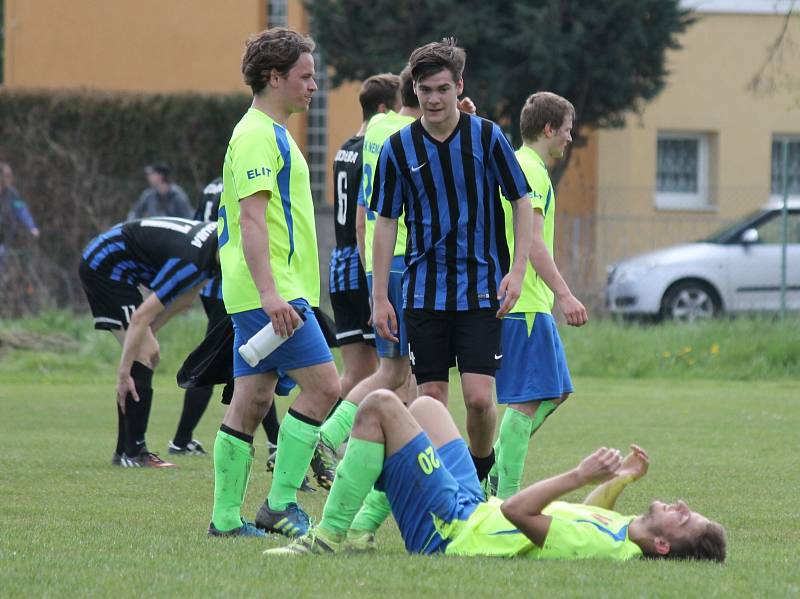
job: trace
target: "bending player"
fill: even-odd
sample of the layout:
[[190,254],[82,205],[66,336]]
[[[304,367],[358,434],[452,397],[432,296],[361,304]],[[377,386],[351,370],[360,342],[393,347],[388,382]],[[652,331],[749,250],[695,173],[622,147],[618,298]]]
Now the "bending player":
[[[79,275],[93,315],[95,329],[111,331],[123,347],[117,378],[118,428],[117,446],[111,464],[128,467],[173,467],[146,448],[145,436],[153,395],[152,378],[159,359],[159,346],[154,333],[175,314],[187,308],[206,281],[218,272],[216,223],[197,222],[180,218],[163,217],[131,221],[114,227],[91,241],[82,254]],[[139,286],[153,291],[144,301]]]
[[[268,550],[266,554],[288,554],[329,553],[347,547],[346,534],[358,508],[373,484],[386,492],[407,549],[410,553],[560,559],[600,558],[622,560],[645,557],[660,558],[688,558],[724,561],[727,544],[722,526],[689,509],[683,501],[667,504],[654,500],[646,513],[636,516],[624,516],[611,510],[625,486],[647,474],[648,455],[636,445],[624,460],[617,449],[600,448],[568,471],[530,486],[504,502],[494,497],[485,501],[469,451],[446,408],[432,397],[419,397],[408,410],[394,394],[383,389],[370,394],[359,407],[347,452],[339,467],[319,525],[286,547]],[[590,483],[602,483],[580,504],[565,503],[557,499]]]

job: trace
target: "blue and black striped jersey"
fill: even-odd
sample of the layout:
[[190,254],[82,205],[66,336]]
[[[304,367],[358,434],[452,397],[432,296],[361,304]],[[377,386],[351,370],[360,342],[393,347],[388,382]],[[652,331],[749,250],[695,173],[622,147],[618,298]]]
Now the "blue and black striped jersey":
[[208,223],[173,217],[156,217],[131,221],[117,225],[90,242],[81,255],[89,267],[112,280],[134,285],[142,285],[152,290],[165,306],[186,291],[218,273],[216,223]]
[[427,133],[419,120],[405,127],[390,137],[383,145],[374,179],[374,191],[370,208],[385,218],[398,218],[404,210],[408,233],[405,256],[406,271],[403,276],[404,307],[437,310],[467,310],[498,307],[497,290],[510,265],[500,193],[513,202],[528,194],[530,189],[512,148],[497,124],[462,112],[458,125],[447,140],[440,142]]

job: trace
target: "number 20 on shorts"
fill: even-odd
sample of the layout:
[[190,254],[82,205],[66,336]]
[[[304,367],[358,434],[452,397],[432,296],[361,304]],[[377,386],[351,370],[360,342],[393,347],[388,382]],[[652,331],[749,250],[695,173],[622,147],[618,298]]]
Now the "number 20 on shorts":
[[426,475],[430,475],[434,469],[440,468],[440,462],[433,450],[432,446],[428,446],[426,450],[418,454],[418,461],[422,470]]

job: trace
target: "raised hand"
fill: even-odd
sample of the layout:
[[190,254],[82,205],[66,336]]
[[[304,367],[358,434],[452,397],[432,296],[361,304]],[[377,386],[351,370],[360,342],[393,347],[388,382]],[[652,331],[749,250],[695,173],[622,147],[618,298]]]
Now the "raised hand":
[[622,463],[622,457],[620,451],[617,449],[602,447],[583,459],[577,467],[578,476],[582,484],[599,483],[606,481],[615,475],[619,469]]
[[634,444],[630,445],[631,452],[624,459],[617,473],[617,476],[630,478],[631,481],[635,481],[646,475],[649,465],[649,457],[644,449]]

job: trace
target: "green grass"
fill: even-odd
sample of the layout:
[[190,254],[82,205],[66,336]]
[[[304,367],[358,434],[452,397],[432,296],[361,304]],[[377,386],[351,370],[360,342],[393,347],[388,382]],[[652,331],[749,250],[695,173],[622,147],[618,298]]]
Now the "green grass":
[[[213,471],[210,458],[181,458],[177,470],[123,470],[109,466],[116,424],[113,403],[113,368],[101,369],[81,381],[12,381],[7,370],[0,385],[0,597],[209,597],[214,596],[325,597],[786,597],[800,594],[797,476],[800,471],[800,395],[796,381],[730,382],[576,377],[576,395],[549,420],[536,438],[525,469],[527,482],[570,467],[584,454],[602,444],[623,447],[634,440],[647,448],[652,458],[651,474],[625,492],[617,507],[626,514],[641,511],[651,498],[684,498],[690,506],[722,522],[729,530],[729,561],[723,566],[694,563],[640,562],[617,564],[601,562],[540,562],[478,558],[409,557],[404,553],[396,526],[387,524],[380,534],[377,556],[341,556],[287,560],[262,556],[261,549],[279,545],[279,540],[209,539],[205,536],[213,496]],[[177,421],[182,399],[170,377],[159,376],[148,441],[154,449],[164,449]],[[256,461],[243,513],[252,518],[269,487],[263,433],[258,432]],[[222,406],[214,402],[196,434],[210,446],[222,415]],[[325,493],[300,496],[310,514],[319,518]],[[463,406],[457,385],[450,405],[457,422],[463,424]],[[101,359],[114,363],[116,348],[113,353]]]
[[[747,318],[725,319],[688,326],[671,323],[655,326],[626,326],[611,320],[594,320],[580,329],[564,326],[560,327],[572,372],[575,376],[680,379],[771,380],[800,380],[800,316],[794,316],[784,321],[771,318]],[[110,334],[94,331],[89,317],[62,311],[53,311],[25,320],[0,322],[0,332],[58,333],[77,341],[78,350],[61,353],[39,351],[0,351],[0,381],[66,381],[81,382],[96,377],[98,366],[113,372],[119,357],[119,346]],[[162,360],[158,370],[162,373],[176,373],[183,360],[203,336],[206,322],[203,311],[197,308],[171,321],[159,334]]]

